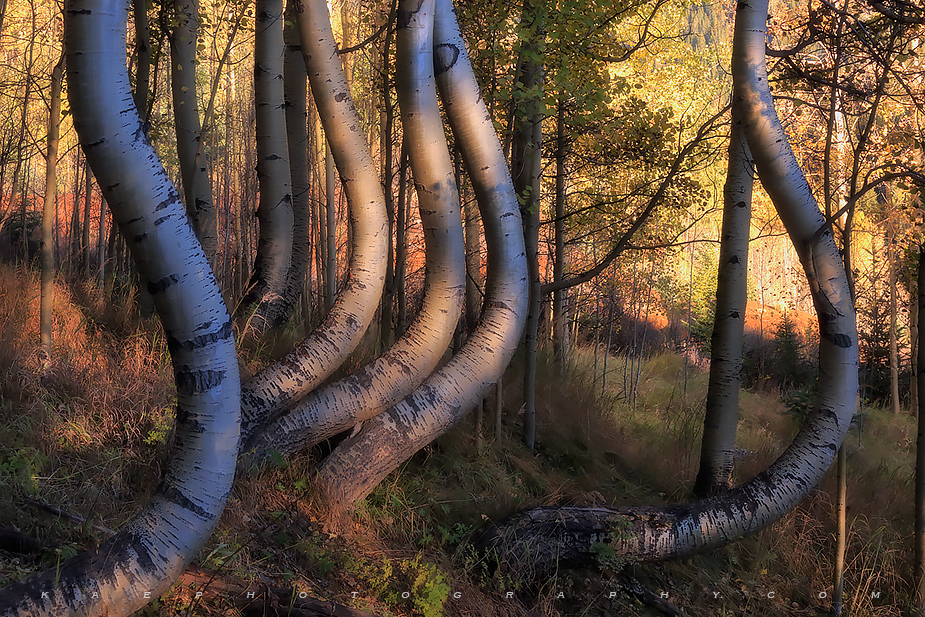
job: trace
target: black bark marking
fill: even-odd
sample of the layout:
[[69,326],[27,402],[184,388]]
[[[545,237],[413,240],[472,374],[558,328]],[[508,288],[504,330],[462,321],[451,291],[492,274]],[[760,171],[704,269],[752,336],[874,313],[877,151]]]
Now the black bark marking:
[[232,336],[232,324],[230,319],[217,331],[201,335],[184,341],[180,341],[169,333],[166,335],[168,348],[171,353],[177,350],[182,349],[186,351],[190,351],[201,348],[219,341],[227,339]]
[[93,12],[89,9],[72,9],[67,12],[71,15],[91,15],[92,13]]
[[733,264],[737,264],[740,262],[738,256],[736,255],[732,255],[734,256],[731,256],[728,262],[729,263]]
[[419,0],[415,9],[411,10],[407,10],[399,9],[397,15],[397,29],[403,29],[409,27],[413,18],[420,10],[424,0]]
[[148,283],[147,287],[148,291],[152,296],[162,292],[175,284],[179,283],[179,278],[175,275],[172,274],[157,281]]
[[197,420],[193,419],[193,416],[184,408],[178,404],[176,418],[176,427],[183,427],[183,430],[187,433],[194,433],[201,434],[206,432],[206,428],[204,424]]
[[148,234],[146,233],[143,233],[135,235],[133,239],[135,243],[139,243],[146,238]]
[[168,216],[161,217],[155,220],[153,224],[157,227],[159,226],[170,218],[169,214]]
[[[224,380],[226,375],[226,371],[205,370],[201,371],[188,370],[187,366],[183,368],[175,373],[176,386],[178,394],[187,395],[187,396],[201,394],[219,386]],[[195,430],[195,432],[204,432],[204,430]]]
[[215,516],[194,503],[178,489],[173,486],[168,486],[160,491],[161,495],[167,500],[183,508],[196,514],[202,518],[208,520],[213,520]]
[[830,333],[826,332],[825,338],[838,347],[846,349],[851,348],[853,344],[851,337],[841,333]]
[[455,66],[460,56],[460,50],[456,45],[443,43],[436,46],[434,50],[434,60],[436,76],[439,76]]
[[334,97],[335,101],[339,102],[343,102],[347,97],[347,94],[344,92],[338,92]]
[[121,183],[117,182],[114,184],[110,185],[106,187],[106,190],[111,192],[113,190],[119,186],[120,184]]
[[88,144],[85,147],[85,151],[89,149],[103,144],[106,140],[105,138],[101,138],[99,141]]
[[172,193],[168,198],[159,202],[155,208],[155,211],[159,211],[169,207],[173,204],[178,203],[179,199],[179,193]]

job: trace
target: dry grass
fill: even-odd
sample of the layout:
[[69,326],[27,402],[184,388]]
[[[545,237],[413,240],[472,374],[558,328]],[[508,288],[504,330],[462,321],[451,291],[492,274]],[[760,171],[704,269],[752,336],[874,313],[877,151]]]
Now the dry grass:
[[[439,615],[439,597],[447,597],[441,613],[450,617],[493,616],[650,615],[622,594],[612,602],[605,597],[615,584],[604,569],[564,572],[537,585],[491,571],[465,544],[478,530],[524,507],[541,504],[655,504],[687,500],[698,460],[707,375],[671,353],[643,360],[609,357],[605,376],[602,355],[578,348],[565,376],[541,352],[538,380],[538,444],[534,452],[519,445],[522,426],[519,368],[515,363],[506,376],[503,439],[494,441],[491,405],[487,406],[482,436],[476,440],[471,419],[461,423],[386,479],[352,516],[329,511],[312,481],[312,453],[257,476],[239,477],[219,527],[197,560],[203,565],[250,579],[296,586],[316,596],[394,616]],[[102,302],[96,289],[57,287],[54,358],[47,367],[38,345],[38,295],[35,280],[0,267],[0,461],[0,521],[36,536],[50,548],[40,559],[0,564],[0,584],[46,566],[60,555],[96,543],[100,533],[23,507],[22,497],[31,497],[115,529],[131,517],[157,484],[172,420],[172,384],[169,359],[157,324],[134,318],[130,301]],[[675,603],[698,615],[809,615],[828,608],[818,592],[831,593],[833,539],[831,476],[806,501],[769,530],[710,553],[674,563],[634,567],[634,575],[654,589],[666,589]],[[869,408],[860,440],[856,431],[849,438],[849,542],[846,573],[846,611],[853,615],[898,615],[908,602],[910,562],[912,451],[916,434],[912,419]],[[737,446],[751,453],[737,466],[736,481],[746,481],[780,454],[799,427],[777,399],[743,391]],[[274,343],[247,356],[243,364],[254,372],[285,348],[298,333],[282,332]],[[427,611],[400,597],[397,591],[414,586],[435,596]],[[161,614],[177,614],[182,606],[164,600]],[[218,614],[206,607],[198,614]]]
[[0,515],[5,526],[17,527],[38,537],[50,548],[99,541],[97,533],[24,510],[22,498],[29,497],[111,528],[118,528],[153,491],[166,450],[165,443],[173,412],[168,356],[155,326],[130,320],[129,304],[100,303],[77,305],[69,288],[56,283],[52,357],[47,364],[39,345],[38,329],[39,295],[35,279],[4,266],[0,268],[0,313],[6,317],[0,336],[0,483],[7,487],[0,498]]

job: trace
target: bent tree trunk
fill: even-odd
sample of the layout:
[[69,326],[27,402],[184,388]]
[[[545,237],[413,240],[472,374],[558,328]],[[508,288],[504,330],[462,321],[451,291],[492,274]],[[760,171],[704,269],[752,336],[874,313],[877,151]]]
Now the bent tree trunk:
[[714,327],[711,344],[711,361],[699,474],[695,482],[694,492],[697,497],[704,497],[724,491],[730,487],[737,425],[740,382],[742,366],[742,352],[747,301],[747,265],[753,180],[753,165],[741,124],[737,120],[734,106],[728,158],[727,176],[724,188],[724,209],[718,270]]
[[[405,133],[412,146],[411,162],[416,184],[427,189],[418,191],[426,248],[426,278],[423,304],[414,322],[402,336],[384,355],[345,378],[312,393],[293,408],[245,443],[244,450],[254,455],[247,463],[265,461],[271,449],[288,456],[377,415],[399,401],[423,382],[442,358],[450,341],[460,314],[465,288],[464,251],[459,199],[436,105],[436,97],[433,93],[430,107],[415,94],[424,90],[421,76],[410,77],[409,57],[406,51],[398,56],[399,75],[397,85]],[[329,16],[309,13],[307,21],[331,37]],[[250,438],[248,426],[241,437]]]
[[737,7],[733,52],[734,94],[743,128],[762,181],[790,235],[806,273],[820,324],[818,396],[815,405],[794,441],[769,468],[744,485],[706,500],[663,507],[574,507],[529,509],[488,530],[478,541],[479,546],[497,548],[502,563],[540,573],[560,565],[593,563],[592,544],[608,543],[618,555],[631,560],[650,561],[672,559],[711,549],[765,528],[797,505],[830,467],[856,408],[858,352],[855,314],[843,265],[829,226],[822,215],[794,157],[773,106],[766,75],[765,48],[767,0],[757,0],[751,4],[740,3]]
[[[359,421],[377,414],[398,401],[419,385],[437,364],[445,351],[459,317],[465,290],[464,250],[458,195],[437,105],[432,75],[432,63],[422,64],[417,55],[429,50],[409,49],[403,33],[412,29],[399,23],[396,84],[406,137],[411,145],[411,165],[417,187],[428,256],[425,302],[417,319],[394,347],[381,358],[342,381],[311,395],[308,401],[272,425],[257,445],[258,456],[263,456],[269,447],[289,454],[347,428]],[[311,15],[314,28],[329,27],[329,19],[319,19]]]
[[331,29],[326,4],[319,0],[313,0],[295,4],[301,51],[315,101],[347,198],[352,229],[352,241],[349,273],[339,296],[321,324],[287,355],[247,382],[242,389],[242,435],[252,436],[262,426],[309,393],[342,364],[359,343],[375,315],[384,281],[388,235],[383,192],[369,148],[361,131],[349,130],[361,123],[353,104]]
[[[437,0],[435,26],[431,26],[434,2],[411,0],[400,2],[397,45],[402,54],[409,54],[420,96],[432,97],[433,83],[421,77],[435,72],[446,113],[462,152],[483,217],[489,261],[486,301],[480,324],[459,352],[412,394],[385,413],[372,419],[354,436],[341,443],[319,468],[319,477],[333,505],[348,506],[369,493],[388,473],[463,418],[489,387],[498,380],[514,352],[523,328],[527,299],[526,260],[517,201],[494,127],[478,88],[454,14],[451,0]],[[429,103],[428,123],[438,121],[435,99]],[[442,141],[442,127],[430,125],[427,133]]]
[[141,278],[151,292],[167,338],[177,385],[176,447],[163,480],[149,504],[124,529],[96,549],[80,555],[47,572],[0,591],[0,615],[128,615],[149,603],[173,583],[207,540],[218,521],[231,488],[238,435],[239,379],[230,319],[206,257],[195,238],[179,197],[147,140],[133,102],[125,63],[126,27],[129,3],[98,0],[70,0],[65,6],[66,63],[70,104],[80,141],[112,211],[136,259]]

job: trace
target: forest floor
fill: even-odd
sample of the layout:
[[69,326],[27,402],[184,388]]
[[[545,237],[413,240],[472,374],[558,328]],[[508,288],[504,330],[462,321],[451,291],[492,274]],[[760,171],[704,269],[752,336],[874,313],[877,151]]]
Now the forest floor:
[[[645,359],[596,356],[592,349],[578,348],[564,376],[541,354],[539,372],[537,447],[532,452],[520,445],[520,366],[515,362],[504,377],[501,438],[495,439],[493,408],[488,404],[479,433],[471,417],[416,455],[349,514],[327,512],[315,498],[310,473],[323,448],[258,474],[238,478],[221,523],[195,562],[220,581],[252,581],[391,617],[479,617],[663,615],[623,591],[615,562],[602,557],[598,568],[563,571],[545,581],[522,581],[517,572],[492,571],[468,543],[480,530],[522,508],[541,504],[656,505],[688,500],[696,471],[708,376],[671,351]],[[53,360],[46,364],[38,344],[38,290],[35,281],[0,266],[0,527],[35,539],[35,545],[0,548],[0,587],[50,566],[100,542],[131,518],[154,491],[167,457],[173,415],[169,358],[157,321],[135,318],[129,302],[103,302],[96,290],[58,286]],[[690,616],[817,615],[827,611],[832,597],[834,482],[831,471],[803,503],[770,529],[717,550],[677,562],[625,565],[625,573]],[[848,437],[848,549],[846,561],[845,613],[855,616],[905,614],[910,604],[914,418],[865,406],[861,433],[854,427]],[[775,391],[742,391],[735,481],[742,482],[764,469],[788,444],[801,423]],[[239,615],[221,593],[193,602],[190,591],[180,585],[144,612],[149,615]],[[257,371],[269,352],[244,360],[244,370]]]

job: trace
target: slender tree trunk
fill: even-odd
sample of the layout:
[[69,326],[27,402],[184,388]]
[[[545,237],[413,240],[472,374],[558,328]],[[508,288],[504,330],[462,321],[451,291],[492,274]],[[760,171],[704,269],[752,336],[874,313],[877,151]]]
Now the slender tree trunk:
[[84,177],[85,185],[84,190],[83,233],[82,247],[83,255],[82,259],[84,276],[85,280],[90,278],[90,223],[91,217],[90,212],[92,204],[93,182],[93,176],[89,165],[85,158],[84,169]]
[[[914,564],[913,587],[917,617],[925,617],[925,396],[920,395],[925,392],[925,344],[919,339],[918,344],[918,372],[914,376],[918,384],[919,391],[917,433],[915,487],[914,501],[915,507]],[[919,315],[925,313],[925,256],[925,244],[920,249],[917,276],[919,282],[917,298]]]
[[541,301],[538,250],[542,129],[543,114],[542,109],[543,68],[541,62],[545,52],[546,0],[524,0],[522,23],[525,38],[521,54],[523,60],[520,71],[519,88],[526,94],[515,115],[511,170],[515,189],[521,208],[530,284],[529,291],[529,309],[525,328],[524,411],[523,441],[532,450],[535,442],[535,389],[537,332]]
[[[444,140],[435,101],[430,101],[433,86],[430,75],[435,74],[446,113],[462,152],[482,212],[489,255],[489,283],[481,323],[461,351],[402,402],[363,425],[360,431],[340,444],[319,469],[319,476],[332,503],[346,505],[368,494],[380,481],[415,452],[462,419],[490,385],[497,381],[517,347],[526,310],[526,266],[521,243],[516,198],[492,122],[485,107],[457,26],[451,0],[439,0],[436,9],[436,46],[430,36],[434,4],[426,0],[402,0],[399,6],[398,54],[410,54],[408,71],[398,71],[418,86],[408,85],[403,91],[425,99],[427,113],[419,113],[402,123],[410,135],[413,123],[427,122],[426,135],[437,143]],[[422,151],[411,143],[412,161]],[[417,183],[423,182],[415,167]]]
[[150,32],[147,13],[147,0],[133,0],[133,16],[135,28],[135,39],[136,71],[134,98],[136,108],[143,121],[148,115],[148,96],[150,88],[150,67],[151,63],[150,42]]
[[393,341],[393,320],[395,288],[395,259],[392,239],[394,235],[396,218],[393,190],[393,153],[394,111],[391,94],[391,50],[393,29],[388,24],[383,45],[379,51],[380,87],[380,145],[381,177],[388,220],[388,241],[385,280],[381,304],[380,327],[380,346],[386,349]]
[[[67,245],[67,254],[68,270],[75,272],[79,269],[80,265],[82,232],[81,229],[81,199],[82,179],[80,171],[80,154],[75,152],[73,170],[73,208],[71,214]],[[2,188],[0,188],[0,195],[2,195]]]
[[186,207],[194,228],[211,263],[214,262],[217,246],[217,232],[211,182],[208,174],[205,157],[196,158],[203,138],[196,84],[198,31],[199,27],[199,0],[174,0],[177,18],[170,42],[171,58],[171,80],[175,119],[178,156]]
[[918,350],[919,344],[919,305],[918,301],[919,285],[918,279],[913,279],[910,283],[909,294],[910,298],[909,309],[910,333],[910,355],[912,379],[910,381],[910,401],[909,406],[913,413],[917,413],[918,407],[919,393],[917,376],[919,372]]
[[71,615],[124,617],[145,606],[171,585],[201,548],[217,523],[231,489],[238,434],[238,371],[230,319],[205,257],[190,228],[180,199],[143,134],[141,119],[135,113],[125,61],[128,4],[88,0],[71,0],[64,6],[69,99],[80,141],[118,221],[136,253],[144,281],[153,292],[171,353],[177,389],[176,451],[150,503],[118,533],[99,547],[0,592],[0,615]]
[[[565,122],[566,102],[560,95],[557,110],[555,214],[554,231],[555,251],[553,269],[553,282],[563,281],[565,261],[565,247],[566,172],[567,138],[565,132]],[[569,342],[568,320],[566,310],[567,291],[563,288],[553,292],[552,311],[554,351],[560,371],[564,374],[568,361],[570,343]]]
[[844,567],[846,547],[846,491],[847,487],[846,478],[847,470],[846,466],[847,460],[846,446],[844,442],[839,449],[837,462],[836,531],[835,567],[833,573],[833,597],[831,609],[831,614],[836,616],[841,615],[843,600],[844,576]]
[[293,217],[283,84],[284,45],[283,40],[283,0],[257,0],[255,21],[254,78],[256,111],[257,169],[259,188],[259,204],[257,210],[259,225],[259,238],[249,290],[241,305],[247,320],[246,339],[257,340],[278,323],[288,278],[293,240]]
[[722,226],[714,324],[711,347],[711,363],[701,455],[700,469],[694,487],[695,496],[706,497],[730,488],[733,466],[733,455],[738,417],[738,407],[747,298],[747,266],[751,213],[751,204],[754,166],[745,139],[741,124],[733,109],[726,183],[724,187],[724,213]]
[[[900,414],[901,404],[899,390],[899,363],[897,333],[898,324],[897,311],[897,288],[895,258],[895,236],[891,229],[887,248],[888,254],[890,305],[889,359],[890,363],[891,398],[892,412],[896,415]],[[892,220],[889,225],[892,227]]]
[[54,211],[57,194],[57,171],[58,149],[61,115],[61,100],[64,65],[63,54],[52,71],[46,159],[46,171],[42,231],[42,256],[40,314],[40,325],[41,343],[44,351],[46,364],[52,358],[52,335],[53,323],[52,312],[54,304],[54,288],[53,284],[55,271],[53,230],[54,224]]
[[319,302],[318,307],[318,320],[322,319],[329,309],[326,298],[327,292],[327,275],[325,270],[327,262],[327,234],[326,227],[327,223],[325,193],[327,189],[322,167],[326,166],[326,154],[327,144],[321,120],[316,112],[314,130],[313,134],[315,139],[315,156],[313,168],[315,173],[314,191],[315,197],[313,210],[317,220],[317,238],[316,265]]
[[308,161],[309,146],[307,121],[306,72],[295,22],[296,15],[293,2],[287,2],[287,19],[284,29],[284,38],[286,43],[284,84],[286,104],[286,125],[288,133],[288,146],[292,192],[293,234],[291,259],[286,290],[280,310],[280,318],[286,318],[296,304],[301,294],[310,259],[311,206]]
[[395,295],[398,312],[396,319],[395,335],[400,336],[404,333],[407,321],[406,284],[407,246],[406,240],[408,215],[407,194],[409,160],[409,151],[407,139],[403,137],[400,158],[399,182],[396,217],[396,245],[395,268],[396,288]]
[[324,269],[325,277],[325,303],[326,309],[330,310],[334,302],[337,290],[336,227],[336,177],[334,161],[329,143],[325,139],[325,230],[326,234],[325,239],[326,244]]

